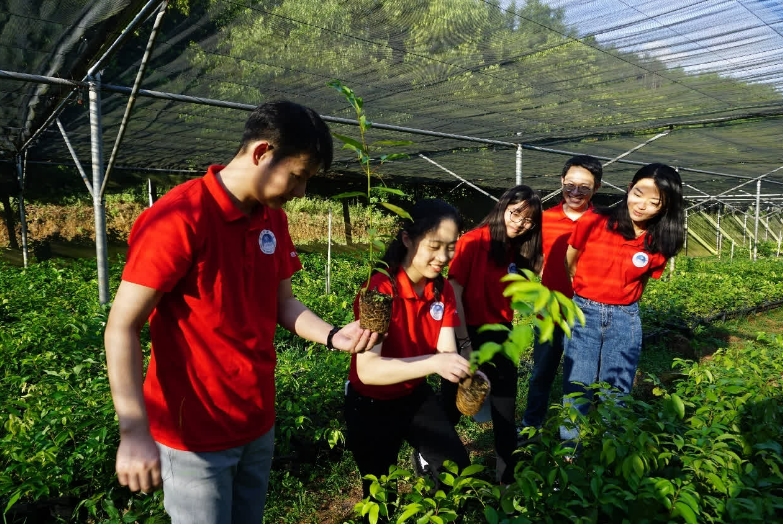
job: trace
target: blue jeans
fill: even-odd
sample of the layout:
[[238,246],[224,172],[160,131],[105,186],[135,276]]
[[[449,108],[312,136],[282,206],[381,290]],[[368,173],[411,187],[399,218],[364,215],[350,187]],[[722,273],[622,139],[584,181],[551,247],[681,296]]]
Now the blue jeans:
[[[586,322],[584,326],[578,325],[573,328],[572,337],[565,340],[564,348],[563,379],[564,407],[574,406],[584,415],[588,414],[594,393],[588,386],[598,382],[606,382],[616,391],[623,394],[630,394],[642,347],[642,334],[638,303],[627,305],[610,305],[597,302],[575,295],[574,301],[584,313]],[[579,429],[561,426],[561,439],[571,441],[578,438]],[[587,401],[575,403],[575,399],[566,397],[574,392],[583,392]]]
[[561,328],[556,327],[554,332],[552,341],[542,343],[538,341],[539,332],[536,330],[533,355],[534,363],[530,379],[527,400],[527,405],[522,422],[523,427],[532,426],[538,428],[542,426],[547,412],[552,386],[563,355],[565,334]]
[[164,508],[171,518],[172,523],[263,523],[263,516],[274,446],[274,426],[267,433],[246,445],[216,452],[192,452],[173,449],[157,442],[160,455],[164,497]]

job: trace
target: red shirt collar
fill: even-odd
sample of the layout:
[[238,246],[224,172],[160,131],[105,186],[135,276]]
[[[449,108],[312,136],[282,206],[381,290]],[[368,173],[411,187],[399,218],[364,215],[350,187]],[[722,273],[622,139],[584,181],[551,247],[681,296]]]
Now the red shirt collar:
[[[218,205],[226,222],[231,222],[242,219],[248,218],[237,206],[232,200],[228,192],[217,178],[217,174],[226,166],[218,165],[210,165],[204,178],[205,184],[210,194]],[[265,219],[267,214],[267,207],[259,204],[250,217],[251,220]]]
[[413,284],[404,269],[400,266],[395,277],[398,297],[399,296],[406,299],[423,299],[428,301],[434,299],[434,281],[429,279],[428,278],[424,288],[423,296],[419,297],[414,288]]

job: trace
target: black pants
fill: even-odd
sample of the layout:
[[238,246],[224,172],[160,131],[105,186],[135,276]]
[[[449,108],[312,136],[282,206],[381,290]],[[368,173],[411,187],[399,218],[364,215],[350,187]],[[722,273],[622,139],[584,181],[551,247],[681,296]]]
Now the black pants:
[[[516,463],[514,453],[517,443],[517,433],[515,421],[515,406],[518,388],[518,373],[517,366],[504,356],[497,353],[491,362],[483,365],[479,368],[488,376],[491,386],[490,399],[496,455],[507,465],[501,478],[501,483],[513,483]],[[457,384],[442,379],[441,384],[441,399],[452,425],[457,425],[461,415],[455,404],[457,389]],[[473,350],[477,352],[483,343],[490,341],[502,344],[509,337],[506,331],[486,331],[478,334],[478,326],[467,325],[467,329]],[[506,327],[511,328],[510,322]]]
[[[469,456],[457,433],[449,421],[436,395],[427,383],[422,383],[408,396],[391,400],[381,400],[359,395],[349,384],[345,406],[345,416],[347,428],[346,445],[352,452],[362,477],[368,474],[380,476],[388,473],[390,465],[395,465],[404,439],[413,447],[420,451],[433,468],[436,474],[440,471],[445,460],[455,461],[461,470],[470,465]],[[368,497],[371,482],[363,480],[363,496]]]

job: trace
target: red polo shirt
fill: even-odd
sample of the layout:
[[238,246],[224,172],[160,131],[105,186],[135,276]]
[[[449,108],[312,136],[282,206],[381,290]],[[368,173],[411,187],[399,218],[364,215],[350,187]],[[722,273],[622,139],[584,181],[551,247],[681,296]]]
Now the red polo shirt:
[[664,271],[667,259],[659,253],[652,254],[644,249],[644,235],[632,240],[626,240],[619,233],[607,230],[608,217],[589,211],[579,219],[569,241],[570,245],[581,252],[578,261],[573,283],[575,294],[601,303],[617,305],[627,305],[638,301],[643,293],[646,277],[659,278]]
[[276,359],[273,341],[277,318],[278,284],[302,267],[289,235],[286,214],[260,205],[252,216],[246,216],[233,203],[215,175],[223,166],[211,166],[205,177],[175,187],[138,218],[129,237],[129,252],[122,279],[165,292],[150,317],[151,357],[144,384],[144,396],[152,434],[155,440],[173,448],[198,452],[222,450],[245,444],[267,432],[275,422],[274,371]]
[[[393,298],[392,316],[388,333],[382,344],[381,354],[383,357],[402,358],[436,354],[441,328],[459,326],[459,319],[456,309],[456,301],[452,286],[445,279],[439,302],[435,300],[434,281],[427,281],[421,297],[416,293],[408,276],[401,267],[396,275],[397,295]],[[389,385],[365,385],[359,378],[356,366],[356,355],[353,355],[349,374],[351,385],[359,394],[377,399],[395,399],[410,394],[425,378],[418,378],[403,382]],[[377,272],[370,280],[370,289],[375,289],[392,296],[392,286],[388,277]],[[358,294],[354,304],[355,318],[359,318]]]
[[463,288],[462,300],[467,325],[478,326],[489,323],[508,323],[513,321],[513,311],[510,305],[510,299],[501,295],[508,284],[499,280],[508,273],[517,273],[510,252],[507,265],[499,267],[491,257],[489,252],[491,237],[488,225],[467,232],[458,239],[454,257],[449,266],[448,278],[456,280]]
[[543,252],[545,260],[542,275],[542,284],[550,289],[559,291],[569,298],[573,297],[573,289],[565,267],[565,258],[570,236],[574,229],[576,222],[566,215],[563,208],[564,201],[561,201],[558,205],[543,212],[542,227],[542,238]]

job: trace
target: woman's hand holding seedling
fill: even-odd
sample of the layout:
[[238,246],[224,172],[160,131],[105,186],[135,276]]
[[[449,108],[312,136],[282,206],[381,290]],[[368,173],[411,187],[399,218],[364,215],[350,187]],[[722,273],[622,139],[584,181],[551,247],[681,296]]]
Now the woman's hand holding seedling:
[[456,352],[443,352],[435,354],[431,357],[434,367],[433,371],[445,379],[451,382],[456,383],[470,374],[470,363]]

